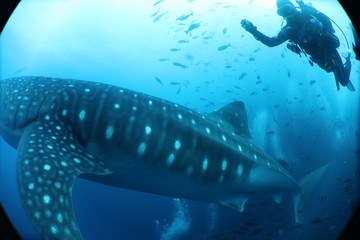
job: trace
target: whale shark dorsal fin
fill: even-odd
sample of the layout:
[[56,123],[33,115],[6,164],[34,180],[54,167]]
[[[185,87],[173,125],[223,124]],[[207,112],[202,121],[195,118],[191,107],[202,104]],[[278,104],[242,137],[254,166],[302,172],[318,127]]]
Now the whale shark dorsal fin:
[[229,104],[209,114],[209,116],[220,119],[228,123],[234,129],[235,133],[236,133],[245,138],[251,138],[250,132],[248,126],[248,122],[247,113],[245,108],[245,104],[241,101],[237,101]]
[[22,203],[27,214],[35,228],[44,239],[82,239],[74,214],[72,204],[71,192],[74,180],[80,173],[108,174],[113,173],[103,162],[93,156],[83,148],[70,128],[60,121],[53,120],[49,115],[45,115],[32,123],[26,127],[19,143],[17,161],[17,185]]

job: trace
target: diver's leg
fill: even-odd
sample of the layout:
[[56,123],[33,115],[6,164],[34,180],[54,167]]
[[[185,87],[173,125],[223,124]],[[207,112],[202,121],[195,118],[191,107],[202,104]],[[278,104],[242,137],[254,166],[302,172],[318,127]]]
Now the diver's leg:
[[335,71],[333,72],[335,79],[336,85],[338,92],[340,90],[340,86],[338,78],[339,80],[340,76],[339,78],[339,72]]
[[335,67],[333,72],[335,77],[338,90],[339,90],[339,81],[342,86],[346,86],[350,91],[355,91],[355,88],[351,82],[349,78],[350,76],[351,67],[350,54],[349,55],[346,59],[346,61],[344,65],[338,66]]
[[343,86],[347,86],[349,80],[346,77],[345,71],[343,66],[339,67],[335,67],[333,70],[334,75],[336,80]]
[[[331,54],[331,59],[330,61],[333,69],[332,70],[334,73],[336,80],[343,86],[347,86],[347,85],[349,81],[349,75],[351,73],[346,71],[347,69],[348,71],[351,69],[351,65],[345,69],[340,56],[337,50],[335,49],[334,49]],[[346,65],[347,64],[351,64],[349,59],[349,61],[346,62],[345,67]]]
[[347,59],[346,57],[346,61],[344,65],[346,77],[348,80],[350,77],[351,67],[351,63],[350,59],[351,55],[349,52]]

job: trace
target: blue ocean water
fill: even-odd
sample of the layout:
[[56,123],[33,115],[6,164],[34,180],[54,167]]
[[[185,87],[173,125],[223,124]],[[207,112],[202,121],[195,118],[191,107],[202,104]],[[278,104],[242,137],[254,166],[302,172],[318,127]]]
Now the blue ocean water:
[[[243,101],[246,106],[253,143],[274,158],[283,160],[296,180],[325,164],[330,164],[324,176],[314,191],[305,212],[303,225],[295,225],[293,205],[291,196],[285,196],[279,205],[268,196],[260,195],[250,198],[242,214],[217,205],[110,187],[79,179],[75,183],[73,191],[74,210],[83,235],[85,239],[316,239],[335,239],[346,223],[359,199],[359,82],[360,64],[351,56],[352,70],[350,78],[358,91],[352,92],[345,88],[337,92],[333,75],[322,70],[316,65],[311,67],[305,56],[300,57],[287,49],[285,44],[272,48],[264,46],[241,28],[240,21],[244,18],[251,20],[266,35],[276,35],[281,28],[282,20],[276,13],[275,1],[261,0],[238,1],[232,0],[213,1],[203,0],[146,0],[118,1],[110,0],[44,1],[29,0],[22,1],[10,19],[1,37],[1,79],[26,75],[34,75],[99,81],[139,91],[172,101],[200,112],[208,113],[236,100]],[[0,199],[8,215],[24,239],[35,239],[39,237],[34,231],[23,210],[17,193],[15,177],[16,151],[1,139],[0,148]],[[349,19],[337,1],[323,0],[314,0],[312,5],[329,16],[340,26],[349,42],[353,41]],[[335,28],[341,43],[339,50],[340,54],[347,54],[348,48],[345,38],[339,29]]]

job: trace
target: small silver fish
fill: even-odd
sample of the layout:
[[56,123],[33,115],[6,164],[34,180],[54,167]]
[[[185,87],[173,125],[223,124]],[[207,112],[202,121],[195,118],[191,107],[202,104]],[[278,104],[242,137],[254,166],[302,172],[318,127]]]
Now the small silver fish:
[[186,55],[186,59],[187,59],[191,61],[195,58],[194,57],[188,54]]
[[158,10],[150,16],[153,17],[157,15],[159,13],[160,9],[159,7]]
[[262,49],[260,47],[256,49],[252,52],[254,53],[258,52]]
[[176,20],[180,21],[184,21],[185,20],[194,14],[192,13],[186,15],[184,14],[176,19]]
[[185,30],[186,34],[187,34],[200,26],[200,24],[196,23],[192,24],[191,24],[188,29],[186,32]]
[[240,80],[246,76],[247,74],[244,72],[243,72],[238,79],[239,80]]
[[163,87],[163,84],[161,80],[157,77],[155,77],[155,80],[161,84]]
[[159,15],[155,18],[154,19],[153,21],[154,23],[160,20],[160,18],[166,14],[167,13],[169,12],[164,12],[166,13],[163,13]]
[[173,81],[168,84],[172,85],[180,85],[180,83],[178,82]]
[[173,65],[183,68],[187,68],[187,66],[176,62],[174,63],[173,64]]
[[230,42],[229,44],[220,46],[219,48],[218,46],[218,51],[222,51],[226,49],[230,46],[231,46]]
[[164,1],[166,0],[160,0],[156,2],[152,5],[155,6],[159,4]]

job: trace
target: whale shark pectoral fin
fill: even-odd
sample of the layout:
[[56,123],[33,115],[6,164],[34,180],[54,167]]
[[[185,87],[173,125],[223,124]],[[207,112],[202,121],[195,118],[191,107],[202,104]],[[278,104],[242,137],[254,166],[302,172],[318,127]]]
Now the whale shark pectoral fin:
[[248,199],[248,197],[244,195],[245,196],[238,196],[234,198],[227,200],[220,201],[218,204],[220,204],[220,205],[234,209],[237,211],[242,212],[244,211],[245,205]]
[[75,178],[82,173],[109,174],[113,172],[106,167],[104,163],[86,151],[77,140],[70,127],[60,121],[52,121],[48,114],[26,127],[19,143],[17,159],[17,183],[21,201],[27,214],[35,228],[44,239],[82,239],[82,237],[73,210],[71,192]]

